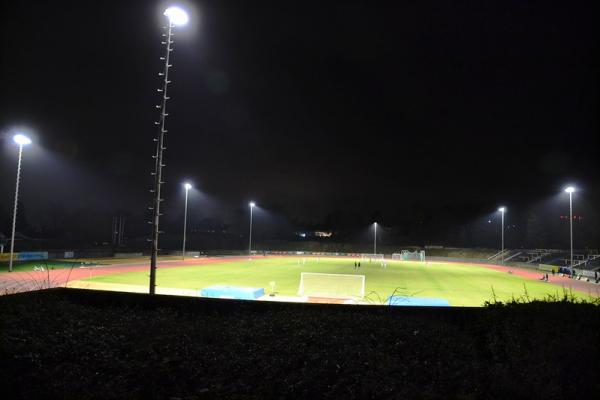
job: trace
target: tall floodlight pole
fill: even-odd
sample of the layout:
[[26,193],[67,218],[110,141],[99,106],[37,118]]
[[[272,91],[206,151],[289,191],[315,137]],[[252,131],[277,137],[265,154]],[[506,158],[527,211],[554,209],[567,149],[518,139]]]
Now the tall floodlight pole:
[[501,207],[497,210],[502,213],[501,214],[501,231],[502,229],[501,238],[501,262],[503,266],[504,264],[504,220],[506,209],[506,207]]
[[374,222],[374,253],[372,254],[376,255],[377,253],[377,226],[378,226],[377,222]]
[[189,191],[192,187],[192,185],[188,183],[184,183],[185,191],[185,197],[184,216],[183,235],[182,256],[183,261],[185,258],[186,241],[187,221],[188,196]]
[[250,215],[249,234],[249,255],[251,255],[252,243],[252,232],[253,212],[253,208],[257,205],[253,202],[251,202],[249,203],[250,211]]
[[154,138],[157,144],[155,155],[152,157],[155,158],[154,181],[154,185],[153,189],[154,197],[152,209],[153,213],[152,222],[152,239],[149,293],[155,295],[156,279],[156,271],[158,248],[160,209],[160,204],[163,200],[161,197],[162,173],[163,162],[164,142],[164,134],[166,133],[167,101],[170,98],[167,96],[169,70],[172,65],[169,63],[173,40],[173,30],[175,26],[181,26],[186,24],[188,20],[186,12],[177,7],[170,7],[165,10],[164,14],[168,20],[167,32],[162,35],[167,39],[162,42],[165,47],[165,56],[160,58],[164,61],[164,70],[158,75],[163,77],[162,88],[158,89],[158,92],[162,93],[161,104],[156,106],[160,110],[159,119],[155,124],[159,126],[158,138]]
[[575,187],[569,186],[564,191],[569,194],[569,201],[570,219],[569,217],[570,223],[570,268],[571,276],[573,276],[573,266],[574,262],[573,249],[573,215],[572,196],[575,191]]
[[20,179],[20,172],[21,168],[22,154],[23,146],[30,144],[31,140],[26,136],[22,134],[17,134],[13,137],[13,141],[19,146],[19,151],[18,160],[16,181],[15,194],[14,206],[13,211],[13,217],[12,230],[10,251],[9,266],[9,272],[12,272],[13,259],[14,255],[14,244],[16,224],[17,213],[18,199]]

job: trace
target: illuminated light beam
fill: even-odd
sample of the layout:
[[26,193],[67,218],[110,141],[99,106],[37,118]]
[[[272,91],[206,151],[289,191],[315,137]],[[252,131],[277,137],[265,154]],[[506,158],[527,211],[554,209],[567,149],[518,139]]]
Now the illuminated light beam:
[[176,6],[172,6],[165,10],[164,14],[169,20],[171,24],[178,26],[183,26],[187,24],[189,20],[188,14],[181,8]]

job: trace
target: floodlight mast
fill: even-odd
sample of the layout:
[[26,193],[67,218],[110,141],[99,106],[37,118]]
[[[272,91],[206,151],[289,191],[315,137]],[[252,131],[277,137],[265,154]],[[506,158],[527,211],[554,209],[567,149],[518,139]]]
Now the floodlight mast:
[[250,211],[250,215],[249,234],[249,255],[251,255],[252,249],[252,233],[253,213],[253,209],[256,205],[255,202],[251,202],[249,203]]
[[501,207],[497,210],[501,212],[501,227],[502,231],[501,236],[501,262],[503,266],[504,264],[504,218],[506,210],[506,208],[505,207]]
[[374,222],[374,253],[372,254],[376,255],[377,253],[377,222]]
[[574,261],[573,250],[573,215],[572,196],[576,189],[572,186],[568,186],[564,191],[569,194],[569,199],[570,221],[570,268],[571,278],[573,275],[573,265]]
[[22,156],[23,146],[26,145],[31,144],[31,140],[26,136],[22,134],[17,134],[13,137],[13,141],[19,146],[19,151],[17,169],[16,183],[15,190],[15,196],[13,212],[13,218],[11,240],[10,252],[9,265],[9,272],[12,272],[13,261],[14,255],[14,245],[17,213],[20,176]]
[[167,33],[161,34],[167,39],[161,43],[165,46],[165,56],[160,58],[164,61],[164,70],[158,75],[164,77],[161,89],[157,89],[158,92],[162,93],[161,104],[156,106],[160,110],[159,119],[155,124],[159,126],[158,138],[153,139],[157,142],[155,155],[152,157],[155,158],[154,179],[154,186],[152,191],[154,195],[152,210],[153,216],[151,221],[152,227],[150,276],[149,291],[150,294],[155,294],[156,284],[156,272],[158,248],[160,214],[160,204],[164,199],[161,198],[161,186],[164,182],[162,180],[163,157],[164,148],[164,136],[166,132],[167,102],[169,98],[167,94],[169,82],[169,70],[172,65],[169,62],[173,41],[173,28],[177,25],[184,25],[187,21],[187,16],[184,11],[178,8],[170,7],[163,13],[168,19]]
[[187,226],[187,219],[188,199],[188,195],[189,191],[192,187],[193,186],[189,183],[185,183],[184,185],[185,189],[185,196],[184,215],[183,236],[182,257],[183,261],[184,259],[185,261],[186,238]]

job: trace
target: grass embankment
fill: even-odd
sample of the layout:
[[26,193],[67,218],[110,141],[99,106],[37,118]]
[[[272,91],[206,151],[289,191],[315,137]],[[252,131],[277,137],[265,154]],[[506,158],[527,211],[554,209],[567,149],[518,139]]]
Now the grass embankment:
[[[484,302],[494,299],[505,301],[526,295],[531,299],[540,299],[550,295],[562,294],[563,288],[548,283],[524,278],[487,268],[468,264],[455,264],[387,261],[387,268],[382,268],[380,262],[361,261],[361,269],[354,269],[354,259],[324,258],[309,258],[294,257],[290,258],[241,259],[240,261],[163,269],[157,270],[157,282],[160,287],[200,290],[198,289],[213,285],[247,286],[264,288],[269,291],[271,281],[276,282],[276,290],[279,295],[288,296],[297,296],[301,272],[315,272],[335,274],[354,274],[366,276],[366,293],[373,302],[383,301],[393,293],[406,296],[447,299],[452,306],[481,306]],[[96,276],[90,281],[110,283],[146,286],[148,281],[147,271]],[[588,299],[588,293],[572,292],[575,296]]]
[[[35,271],[35,268],[43,267],[46,270],[77,268],[81,266],[111,265],[122,264],[132,264],[149,262],[149,257],[124,257],[116,258],[108,257],[106,258],[84,258],[62,259],[41,260],[21,261],[17,261],[13,262],[13,271],[18,272],[28,272]],[[159,261],[181,260],[181,257],[175,256],[159,256]],[[8,272],[8,267],[9,263],[4,261],[0,263],[0,273],[4,272]]]
[[[149,263],[150,257],[148,254],[148,256],[122,257],[115,257],[93,258],[81,258],[73,259],[73,261],[88,263],[86,262],[93,263],[100,265],[130,264],[145,263]],[[163,255],[158,257],[158,261],[169,261],[182,260],[181,256],[175,256]]]
[[[97,265],[97,263],[92,261],[66,260],[34,260],[30,261],[21,261],[13,263],[13,272],[30,272],[38,270],[42,268],[45,270],[66,269],[71,268],[78,268],[81,266],[86,266]],[[0,273],[8,271],[9,262],[0,262]]]
[[241,399],[288,398],[353,399],[374,398],[395,399],[418,398],[591,398],[600,391],[599,371],[600,307],[589,304],[573,304],[568,302],[519,304],[486,308],[408,309],[228,301],[83,291],[60,290],[0,297],[0,370],[4,398],[29,399],[165,399]]

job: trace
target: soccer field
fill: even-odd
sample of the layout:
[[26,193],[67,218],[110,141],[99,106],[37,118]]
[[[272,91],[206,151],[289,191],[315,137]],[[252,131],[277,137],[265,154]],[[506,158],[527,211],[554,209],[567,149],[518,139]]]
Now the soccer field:
[[[365,276],[365,293],[369,301],[376,303],[383,301],[393,294],[412,297],[445,299],[453,306],[481,306],[487,300],[497,299],[504,300],[524,296],[526,291],[529,298],[542,298],[548,295],[563,295],[563,289],[559,286],[514,275],[484,267],[470,264],[409,262],[387,260],[387,268],[383,269],[380,261],[361,261],[361,269],[354,269],[354,259],[347,258],[285,257],[244,259],[228,262],[206,263],[181,267],[159,268],[157,272],[157,287],[199,290],[212,285],[255,287],[264,288],[267,294],[270,290],[270,282],[275,282],[277,296],[298,296],[301,272],[312,272],[332,274],[352,274]],[[85,281],[118,284],[148,286],[148,271],[136,271],[94,277]],[[573,291],[574,296],[584,298],[590,297],[585,293]]]

